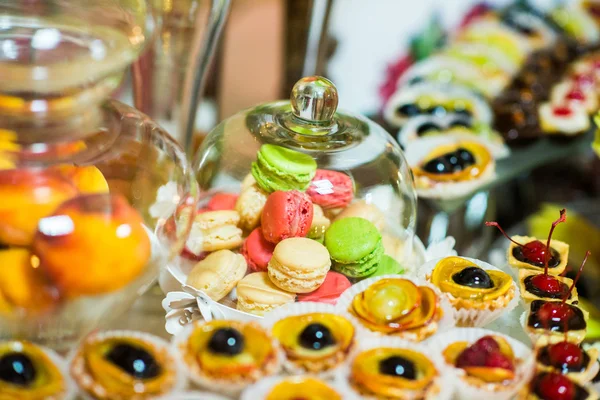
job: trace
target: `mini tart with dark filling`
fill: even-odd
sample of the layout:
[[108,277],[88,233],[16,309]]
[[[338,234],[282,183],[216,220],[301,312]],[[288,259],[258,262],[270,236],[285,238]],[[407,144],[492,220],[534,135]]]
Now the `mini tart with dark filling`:
[[536,362],[538,371],[554,372],[565,375],[574,382],[584,385],[592,380],[598,371],[597,362],[599,353],[597,348],[592,348],[585,350],[579,345],[574,343],[562,341],[557,343],[546,344],[537,348],[536,353]]
[[430,187],[437,183],[460,182],[468,181],[480,178],[489,171],[494,168],[494,161],[488,149],[484,146],[476,142],[466,141],[456,143],[444,144],[436,147],[428,154],[424,158],[418,166],[413,167],[417,187]]
[[[523,300],[527,304],[535,300],[561,300],[564,296],[568,294],[567,303],[574,304],[578,304],[578,295],[576,287],[569,295],[569,290],[573,282],[570,278],[552,275],[548,275],[544,280],[553,283],[550,285],[546,284],[540,287],[536,280],[544,276],[544,273],[527,269],[519,269],[519,276],[520,293]],[[550,286],[551,290],[547,290]]]
[[264,377],[276,374],[280,369],[280,350],[273,338],[261,327],[257,323],[226,320],[215,320],[194,325],[186,340],[179,344],[180,349],[190,373],[190,377],[198,384],[212,390],[229,393],[237,393],[250,384]]
[[349,307],[349,312],[355,316],[361,324],[370,330],[381,334],[397,336],[416,341],[421,341],[434,334],[437,330],[439,320],[443,317],[443,312],[438,295],[430,286],[419,286],[407,279],[397,278],[388,278],[376,281],[365,290],[354,297]]
[[269,393],[266,395],[265,400],[296,400],[300,399],[307,400],[343,400],[342,395],[324,381],[308,376],[296,376],[283,379],[272,387]]
[[461,377],[468,385],[492,391],[502,390],[508,388],[514,381],[516,375],[515,371],[517,366],[520,361],[516,358],[510,345],[503,337],[495,335],[490,335],[482,337],[473,343],[466,341],[458,341],[451,344],[443,350],[443,355],[446,362],[456,368],[461,369],[466,373]]
[[432,361],[425,355],[417,351],[400,348],[390,348],[384,347],[363,351],[356,356],[351,365],[349,380],[351,387],[363,396],[385,399],[432,399],[436,397],[441,389],[436,381],[439,373]]
[[147,398],[167,394],[176,388],[177,382],[177,361],[169,350],[169,345],[158,338],[150,335],[135,332],[117,331],[110,331],[92,335],[85,339],[73,358],[71,365],[71,374],[81,390],[96,399],[122,400],[134,398]]
[[438,287],[449,299],[452,305],[457,309],[495,310],[505,308],[515,296],[515,286],[511,276],[499,270],[486,270],[466,259],[459,257],[446,257],[437,263],[429,278],[432,284]]
[[[511,242],[507,252],[507,258],[509,265],[515,268],[539,271],[544,272],[544,257],[527,257],[527,250]],[[551,240],[550,244],[551,252],[551,256],[548,265],[548,273],[554,275],[559,275],[563,273],[567,265],[569,252],[569,244],[556,240]],[[534,237],[520,236],[512,236],[511,239],[523,245],[536,241],[541,242],[544,247],[546,243],[546,239],[540,240]]]
[[567,400],[597,400],[599,395],[588,386],[581,386],[564,375],[552,372],[537,372],[534,376],[529,385],[523,388],[518,397],[519,400],[552,400],[556,399]]
[[15,341],[0,342],[0,400],[56,400],[65,398],[67,394],[67,383],[60,369],[47,354],[45,350],[29,342]]
[[567,330],[566,335],[567,341],[575,343],[580,343],[584,340],[587,330],[587,321],[589,317],[589,313],[573,304],[563,303],[560,301],[553,301],[535,300],[531,302],[530,307],[525,323],[527,332],[531,337],[533,342],[542,345],[548,343],[556,343],[565,340],[565,330]]
[[330,313],[320,313],[313,313],[289,316],[275,323],[272,329],[272,334],[279,342],[283,348],[287,359],[286,367],[293,371],[317,373],[333,369],[344,362],[355,343],[355,329],[351,322],[342,316]]

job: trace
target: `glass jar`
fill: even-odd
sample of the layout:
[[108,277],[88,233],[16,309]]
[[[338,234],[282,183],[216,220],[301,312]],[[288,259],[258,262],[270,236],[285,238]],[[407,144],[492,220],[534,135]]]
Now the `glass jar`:
[[0,4],[0,218],[0,338],[24,338],[55,347],[65,347],[109,319],[119,317],[154,280],[160,268],[181,250],[190,225],[180,221],[176,226],[165,224],[175,210],[193,206],[197,200],[197,184],[189,169],[184,152],[163,130],[138,111],[108,98],[120,83],[125,69],[139,54],[147,38],[145,2],[141,0],[36,0]]
[[[195,161],[194,168],[202,193],[198,213],[187,243],[184,255],[172,268],[172,273],[181,283],[185,283],[195,263],[209,254],[211,246],[204,246],[212,233],[202,227],[202,221],[207,219],[205,212],[213,210],[211,201],[216,193],[227,192],[237,199],[234,206],[231,199],[228,208],[235,208],[242,239],[226,248],[247,255],[247,240],[257,228],[265,236],[265,204],[278,192],[286,192],[293,201],[312,203],[313,210],[308,212],[312,221],[306,229],[299,228],[295,221],[286,236],[305,236],[327,244],[328,227],[345,217],[361,217],[368,220],[377,230],[387,253],[405,270],[422,261],[423,247],[415,248],[416,197],[412,175],[399,146],[383,128],[365,117],[337,110],[338,94],[333,82],[321,77],[309,77],[300,80],[293,88],[290,101],[279,101],[258,106],[241,112],[222,122],[205,139]],[[236,308],[236,297],[234,290],[218,301],[232,308]],[[265,270],[265,265],[255,266],[249,260],[247,273]],[[347,274],[352,282],[365,277],[365,272]],[[264,236],[274,247],[280,240]],[[245,204],[247,198],[252,198],[249,204]],[[337,270],[334,259],[332,269]],[[324,223],[316,223],[317,218]]]

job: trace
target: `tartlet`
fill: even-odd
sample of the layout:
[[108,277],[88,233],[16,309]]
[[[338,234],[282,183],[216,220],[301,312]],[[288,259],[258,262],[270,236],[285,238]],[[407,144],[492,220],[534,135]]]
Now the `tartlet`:
[[357,397],[347,388],[339,384],[333,384],[309,375],[301,376],[279,377],[273,377],[262,380],[244,391],[241,396],[240,400],[295,400],[299,399],[308,400],[357,400]]
[[569,294],[569,290],[573,283],[572,279],[560,276],[556,276],[528,269],[521,269],[519,272],[519,281],[520,291],[522,299],[526,305],[535,300],[559,300],[566,296],[566,302],[572,304],[578,304],[578,296],[576,287]]
[[37,399],[56,400],[71,399],[74,394],[74,388],[68,376],[63,360],[52,351],[24,341],[8,341],[0,343],[0,400],[16,400]]
[[550,372],[539,372],[533,378],[529,384],[519,393],[518,400],[542,400],[559,398],[560,399],[585,400],[594,400],[598,399],[598,395],[592,388],[582,386],[571,380],[566,376],[561,374]]
[[426,339],[437,332],[441,325],[455,325],[451,309],[442,297],[438,290],[424,282],[395,276],[384,276],[361,282],[343,294],[338,305],[355,317],[360,324],[374,334],[395,336],[414,341],[421,341]]
[[188,376],[196,384],[209,390],[228,395],[237,395],[247,386],[265,377],[276,374],[280,371],[282,354],[277,343],[266,330],[256,323],[227,320],[217,320],[209,322],[200,322],[188,327],[175,338],[175,342],[182,355]]
[[[507,258],[509,265],[515,268],[544,272],[544,267],[545,254],[540,251],[545,248],[545,240],[541,241],[535,237],[521,236],[513,236],[510,238],[521,245],[521,246],[511,242],[507,252]],[[551,255],[548,265],[548,273],[555,275],[559,275],[563,273],[567,265],[569,252],[569,244],[556,240],[550,240]]]
[[538,343],[538,339],[543,341],[539,343],[555,343],[565,340],[575,343],[580,343],[584,340],[587,330],[587,321],[589,317],[589,313],[575,305],[566,303],[561,301],[553,301],[535,300],[531,302],[529,310],[525,314],[524,326],[533,343]]
[[[334,313],[336,308],[332,307],[328,312],[321,311],[287,316],[280,319],[272,325],[271,332],[281,345],[286,355],[285,368],[292,373],[322,373],[330,371],[343,364],[354,347],[356,342],[356,331],[352,322],[345,317]],[[310,303],[299,304],[309,309]],[[317,306],[327,306],[319,304]]]
[[137,398],[147,398],[166,395],[182,388],[185,384],[183,373],[180,369],[180,361],[175,353],[171,351],[169,344],[158,337],[140,332],[128,331],[109,331],[93,334],[87,337],[73,355],[71,359],[71,375],[79,388],[88,398],[114,400]]
[[595,348],[584,350],[580,345],[566,341],[540,346],[536,349],[536,362],[538,371],[553,372],[559,373],[565,375],[573,381],[582,385],[586,384],[592,380],[598,372],[598,359],[599,351]]
[[451,256],[437,261],[431,272],[425,277],[446,296],[457,312],[457,323],[462,326],[480,326],[490,322],[501,314],[516,306],[516,297],[518,290],[510,275],[485,263],[477,260]]

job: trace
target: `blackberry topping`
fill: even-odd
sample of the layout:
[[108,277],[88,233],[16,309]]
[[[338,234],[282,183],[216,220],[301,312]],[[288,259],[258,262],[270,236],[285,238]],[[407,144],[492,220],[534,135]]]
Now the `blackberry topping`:
[[387,358],[380,361],[379,366],[379,370],[381,374],[397,377],[400,377],[411,380],[415,380],[417,376],[415,365],[413,362],[405,358],[398,356],[392,356]]
[[490,289],[494,287],[493,282],[487,272],[481,268],[474,266],[465,268],[452,276],[452,280],[456,283],[462,286],[467,286],[473,288],[486,289]]
[[234,356],[239,354],[243,351],[244,345],[244,339],[241,333],[235,329],[231,328],[220,328],[215,331],[208,343],[208,349],[215,354],[230,356]]
[[299,337],[299,342],[302,347],[313,350],[320,350],[327,347],[332,346],[336,344],[335,340],[332,335],[330,330],[325,326],[319,323],[313,323],[306,326],[306,327],[301,333]]
[[11,352],[0,357],[0,380],[15,385],[24,387],[30,385],[35,379],[37,375],[37,372],[31,359],[26,354],[15,352]]
[[160,367],[152,354],[140,347],[129,344],[123,343],[115,346],[106,354],[105,358],[110,361],[128,374],[138,379],[150,379],[159,375],[161,371]]

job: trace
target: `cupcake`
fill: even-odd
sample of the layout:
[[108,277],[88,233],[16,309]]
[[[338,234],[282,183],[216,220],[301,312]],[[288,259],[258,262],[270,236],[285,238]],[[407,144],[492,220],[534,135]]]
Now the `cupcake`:
[[52,351],[24,341],[6,341],[0,343],[0,398],[4,400],[37,399],[55,400],[72,399],[75,394],[75,388],[69,377],[66,365],[62,358]]
[[497,319],[500,315],[513,309],[517,306],[519,297],[519,290],[511,276],[487,263],[473,259],[453,256],[431,261],[421,267],[419,274],[438,288],[449,300],[456,313],[457,325],[462,326],[473,326],[478,327],[483,326]]
[[106,399],[114,400],[163,396],[182,389],[185,385],[185,380],[178,356],[171,349],[169,344],[160,338],[145,333],[132,331],[108,331],[89,335],[76,350],[71,358],[71,375],[82,393],[89,399]]
[[265,379],[251,386],[244,391],[241,396],[240,400],[294,400],[298,399],[309,400],[358,400],[358,397],[347,388],[342,385],[329,383],[314,377],[308,376],[278,377],[273,377]]
[[345,316],[337,314],[334,306],[326,304],[303,302],[289,305],[278,309],[266,315],[263,324],[280,343],[286,356],[284,366],[290,373],[297,374],[307,373],[320,374],[327,378],[333,371],[344,363],[356,345],[357,333],[352,321]]
[[339,309],[354,316],[361,326],[376,335],[389,335],[415,341],[422,341],[436,333],[446,330],[454,326],[454,313],[448,302],[437,289],[423,281],[390,275],[373,278],[362,281],[350,288],[342,295],[338,304]]
[[475,328],[456,328],[441,336],[437,336],[427,344],[435,351],[441,354],[447,366],[451,368],[454,377],[456,390],[460,398],[471,399],[511,399],[530,379],[534,364],[531,350],[519,341],[492,331]]
[[209,322],[200,322],[187,327],[174,340],[176,346],[182,355],[185,366],[185,370],[191,380],[196,384],[211,391],[230,396],[236,396],[247,386],[265,377],[278,373],[281,366],[281,351],[278,345],[268,332],[255,323],[226,320],[217,320]]
[[452,382],[448,380],[447,371],[438,355],[431,353],[427,348],[392,337],[381,337],[362,342],[357,353],[350,362],[344,374],[339,377],[345,379],[351,388],[364,399],[450,399],[453,392]]

